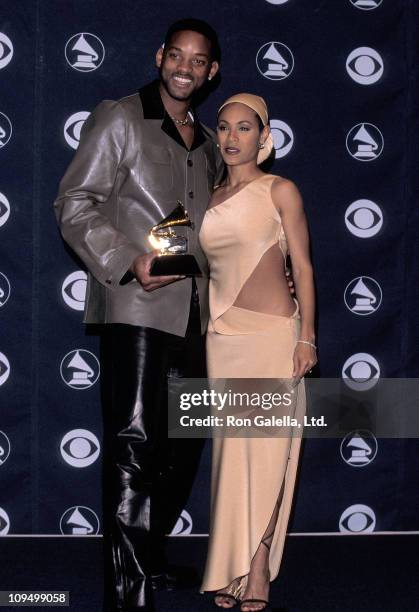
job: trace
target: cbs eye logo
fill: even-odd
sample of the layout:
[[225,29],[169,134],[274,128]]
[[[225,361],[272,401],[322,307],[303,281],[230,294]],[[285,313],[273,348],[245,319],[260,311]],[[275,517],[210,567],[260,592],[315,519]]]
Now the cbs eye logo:
[[381,229],[383,225],[383,214],[379,206],[373,202],[367,199],[361,199],[350,204],[345,213],[345,223],[348,230],[357,237],[362,238],[369,238],[376,235]]
[[342,514],[339,521],[339,528],[340,532],[353,533],[370,533],[374,531],[376,523],[376,519],[375,514],[371,508],[362,504],[354,504],[346,509]]
[[4,225],[7,221],[10,215],[10,205],[5,195],[1,193],[0,194],[0,227]]
[[378,7],[382,2],[382,0],[350,0],[351,3],[357,8],[361,10],[372,10]]
[[4,68],[9,64],[12,59],[14,51],[12,42],[9,37],[4,34],[5,33],[0,32],[0,69]]
[[192,516],[185,510],[183,510],[170,535],[181,535],[179,534],[186,535],[191,534],[193,526]]
[[10,373],[10,364],[7,358],[4,354],[0,352],[0,386],[1,386],[6,382],[9,377]]
[[380,368],[376,359],[371,355],[367,353],[357,353],[348,358],[342,368],[342,378],[346,385],[350,388],[357,391],[365,391],[369,390],[375,386],[380,376]]
[[68,275],[63,282],[61,292],[64,301],[71,309],[83,312],[84,308],[87,284],[87,274],[83,271],[79,270]]
[[8,515],[6,511],[2,508],[0,508],[0,536],[4,536],[5,535],[9,532],[10,526],[10,520]]
[[384,70],[384,63],[379,53],[373,49],[368,47],[359,47],[351,52],[348,57],[346,63],[346,69],[350,77],[356,82],[363,85],[370,85],[375,83],[382,77]]
[[65,140],[70,147],[77,150],[79,144],[80,138],[81,130],[85,122],[89,116],[91,112],[84,111],[80,111],[70,116],[65,123],[64,128],[64,136]]
[[294,142],[294,136],[292,130],[289,125],[284,122],[280,120],[272,119],[270,122],[270,126],[273,139],[274,143],[275,153],[275,158],[278,159],[286,156],[291,150],[293,146]]
[[75,429],[67,433],[62,439],[60,446],[61,454],[65,462],[73,467],[80,468],[84,468],[94,464],[100,453],[100,444],[98,438],[90,431],[83,429]]

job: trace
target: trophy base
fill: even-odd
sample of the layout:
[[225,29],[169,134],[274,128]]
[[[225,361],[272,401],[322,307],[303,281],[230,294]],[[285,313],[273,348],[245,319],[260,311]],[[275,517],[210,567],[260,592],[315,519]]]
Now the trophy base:
[[172,255],[161,255],[156,257],[152,262],[150,270],[150,276],[184,275],[187,276],[201,276],[202,274],[196,259],[193,255],[178,255],[174,254]]

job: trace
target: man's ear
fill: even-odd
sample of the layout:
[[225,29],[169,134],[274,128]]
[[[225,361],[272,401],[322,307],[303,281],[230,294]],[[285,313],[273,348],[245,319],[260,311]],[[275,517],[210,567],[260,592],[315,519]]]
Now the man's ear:
[[210,71],[208,76],[208,80],[210,80],[216,75],[219,70],[219,63],[215,61],[213,61],[211,65]]
[[156,65],[159,69],[160,67],[162,62],[164,50],[162,45],[158,50],[156,54]]

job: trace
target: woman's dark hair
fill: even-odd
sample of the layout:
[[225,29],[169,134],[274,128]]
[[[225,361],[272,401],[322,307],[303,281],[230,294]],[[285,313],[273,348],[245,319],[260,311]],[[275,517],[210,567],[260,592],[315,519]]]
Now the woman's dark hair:
[[214,29],[206,22],[202,20],[191,18],[185,18],[187,19],[182,19],[172,24],[167,31],[164,43],[166,48],[170,43],[171,39],[175,33],[182,31],[192,31],[203,35],[211,43],[211,61],[221,62],[221,51],[217,35]]

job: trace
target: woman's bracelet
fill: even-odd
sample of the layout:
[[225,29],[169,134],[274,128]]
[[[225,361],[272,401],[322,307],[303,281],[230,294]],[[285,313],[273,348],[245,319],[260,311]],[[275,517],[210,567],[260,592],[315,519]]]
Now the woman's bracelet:
[[315,344],[309,341],[301,340],[297,340],[297,343],[301,343],[306,344],[310,346],[315,350],[317,350],[317,348]]

